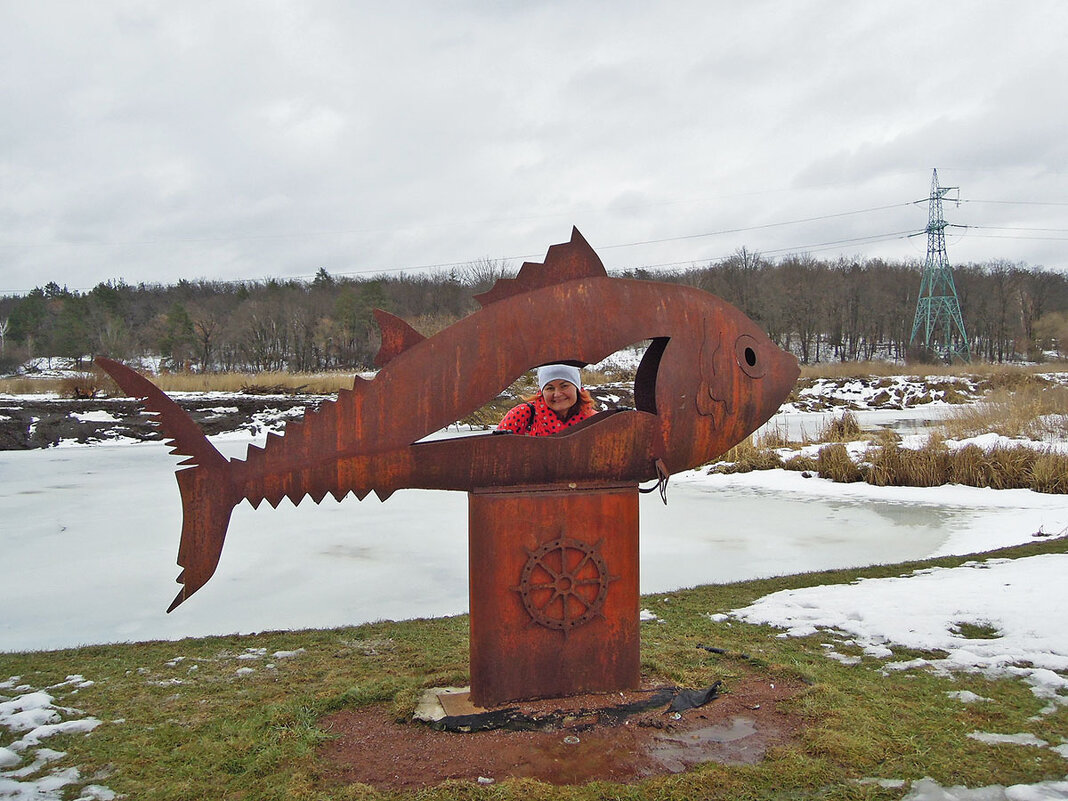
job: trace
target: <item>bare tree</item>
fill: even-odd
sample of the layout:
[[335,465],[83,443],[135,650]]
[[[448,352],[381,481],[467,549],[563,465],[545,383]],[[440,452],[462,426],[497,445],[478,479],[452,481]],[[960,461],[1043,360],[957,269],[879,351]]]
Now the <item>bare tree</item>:
[[512,277],[516,271],[504,260],[497,260],[483,257],[461,268],[457,277],[472,290],[472,294],[478,294],[489,290],[501,277]]
[[223,321],[216,304],[205,302],[193,306],[190,311],[197,354],[197,358],[202,370],[207,371],[214,369],[219,338],[223,330]]

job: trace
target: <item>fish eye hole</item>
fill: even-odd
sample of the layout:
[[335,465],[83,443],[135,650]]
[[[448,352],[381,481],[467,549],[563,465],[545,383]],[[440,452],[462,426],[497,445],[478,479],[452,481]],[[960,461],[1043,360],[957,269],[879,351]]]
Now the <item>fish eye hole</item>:
[[737,363],[740,369],[749,377],[755,379],[762,378],[766,372],[766,368],[758,358],[759,341],[749,334],[742,334],[737,339],[734,346]]

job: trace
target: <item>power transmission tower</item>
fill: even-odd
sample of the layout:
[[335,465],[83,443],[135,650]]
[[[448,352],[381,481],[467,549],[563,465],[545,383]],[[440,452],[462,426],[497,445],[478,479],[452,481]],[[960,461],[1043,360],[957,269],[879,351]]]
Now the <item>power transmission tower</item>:
[[918,344],[930,352],[937,353],[947,362],[956,358],[966,362],[970,360],[969,344],[960,309],[960,305],[946,251],[944,230],[946,226],[942,210],[942,199],[947,192],[958,187],[940,187],[936,168],[932,173],[931,193],[929,199],[929,221],[927,227],[927,252],[910,341],[910,348]]

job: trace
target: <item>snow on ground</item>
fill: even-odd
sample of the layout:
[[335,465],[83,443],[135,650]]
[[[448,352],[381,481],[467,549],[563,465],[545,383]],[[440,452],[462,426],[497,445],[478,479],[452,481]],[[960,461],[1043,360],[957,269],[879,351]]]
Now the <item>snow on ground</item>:
[[[955,568],[929,568],[895,578],[863,579],[851,583],[777,592],[729,613],[730,617],[784,629],[779,637],[806,636],[821,631],[831,633],[836,642],[882,661],[883,673],[921,669],[977,672],[992,678],[1010,677],[1027,683],[1036,697],[1046,702],[1038,718],[1068,703],[1068,634],[1063,611],[1068,605],[1068,554],[1050,554],[1024,558],[974,561]],[[913,782],[905,801],[1019,801],[1068,798],[1068,780],[1007,787],[943,787],[929,779]],[[1054,749],[1068,761],[1068,732],[1052,743],[1027,732],[974,732],[967,736],[984,744]],[[945,652],[945,656],[895,661],[893,649],[901,647],[923,651]],[[858,658],[841,654],[830,646],[826,655],[849,666],[862,664]],[[961,703],[994,702],[969,692],[956,694]],[[729,617],[718,613],[713,618],[723,621]]]
[[[832,585],[776,592],[728,614],[714,613],[713,620],[737,619],[784,629],[780,637],[808,636],[819,631],[829,633],[842,650],[860,651],[881,661],[884,673],[922,669],[944,672],[971,671],[990,677],[1008,677],[1025,682],[1044,704],[1040,717],[1068,703],[1068,633],[1063,610],[1068,608],[1068,554],[1049,554],[1015,559],[974,560],[955,568],[928,568],[894,578],[862,579],[846,585]],[[912,784],[906,801],[1017,801],[1068,798],[1068,781],[986,788],[943,787],[928,778]],[[950,537],[932,556],[995,548],[1015,540],[1007,528],[971,532],[963,538]],[[1054,749],[1068,760],[1068,732],[1053,744],[1026,732],[977,732],[968,735],[979,742]],[[1021,491],[995,491],[961,487],[938,488],[945,503],[982,499],[1012,505]],[[1035,530],[1039,537],[1068,534],[1063,496],[1051,496],[1061,510],[1050,507],[1052,527]],[[765,485],[778,484],[783,491],[799,490],[803,481],[774,472],[754,474]],[[942,652],[946,655],[896,661],[894,648]],[[827,648],[826,655],[846,665],[862,665],[860,658],[839,652],[833,645]],[[854,484],[840,486],[852,495],[870,496],[880,488]],[[923,498],[923,491],[900,489],[900,500]],[[991,702],[972,693],[958,697],[962,703]],[[808,482],[818,488],[823,482],[817,479]]]
[[[799,390],[796,401],[783,405],[781,411],[788,413],[806,412],[825,409],[829,403],[838,409],[867,410],[898,408],[902,410],[946,406],[983,400],[983,390],[976,378],[897,375],[893,376],[858,378],[822,378]],[[1068,385],[1068,372],[1049,372],[1035,375],[1054,384]]]
[[[860,647],[866,655],[889,660],[894,656],[893,647],[946,652],[944,657],[885,663],[887,671],[927,667],[944,671],[969,670],[992,677],[1013,676],[1026,680],[1037,697],[1068,704],[1068,680],[1059,674],[1068,672],[1068,634],[1061,613],[1039,614],[1035,611],[1068,609],[1068,554],[1049,554],[1024,558],[974,561],[955,568],[929,568],[895,578],[865,579],[849,584],[777,592],[731,614],[747,622],[767,624],[786,629],[782,636],[806,636],[820,630],[831,631],[839,642]],[[980,632],[983,636],[967,637],[969,632]]]
[[[961,398],[978,401],[979,392],[973,379],[963,378],[947,378],[940,381],[926,377],[897,375],[878,378],[829,378],[817,379],[797,393],[797,400],[781,408],[786,413],[809,411],[815,408],[825,408],[828,401],[840,408],[858,410],[894,407],[905,408],[921,405],[945,405],[951,402],[947,397],[951,391]],[[938,382],[932,389],[932,381]]]
[[107,787],[97,784],[85,784],[77,766],[47,771],[48,764],[62,759],[67,754],[44,746],[42,742],[57,734],[89,733],[101,725],[101,720],[88,716],[76,708],[57,704],[54,694],[62,693],[71,701],[80,689],[94,684],[81,675],[71,675],[63,682],[40,690],[22,682],[19,675],[0,681],[0,727],[20,736],[8,745],[0,748],[0,799],[47,801],[71,796],[63,794],[72,786],[80,785],[81,789],[76,801],[109,801],[117,795]]
[[[0,799],[11,801],[55,801],[72,798],[76,801],[111,801],[119,796],[109,788],[97,783],[103,776],[84,777],[78,767],[49,767],[68,755],[48,747],[45,742],[57,734],[89,734],[102,725],[124,725],[125,719],[101,721],[68,704],[76,702],[79,691],[95,684],[81,675],[69,675],[63,682],[43,688],[35,688],[16,675],[0,681],[0,730],[5,729],[15,739],[6,746],[0,746]],[[243,653],[221,652],[211,661],[228,661],[234,665],[233,676],[239,680],[263,670],[268,672],[278,670],[278,661],[298,658],[305,649],[269,651],[264,648],[247,648]],[[138,668],[146,683],[169,687],[183,685],[186,679],[171,675],[162,679],[147,668]],[[199,669],[197,662],[185,663],[185,656],[177,656],[164,664],[168,668],[181,671],[179,675],[190,675]]]

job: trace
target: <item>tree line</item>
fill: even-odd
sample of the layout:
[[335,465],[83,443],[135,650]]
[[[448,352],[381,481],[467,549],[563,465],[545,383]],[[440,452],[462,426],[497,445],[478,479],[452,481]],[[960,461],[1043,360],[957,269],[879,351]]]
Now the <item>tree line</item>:
[[[371,367],[380,339],[371,311],[378,307],[401,317],[427,336],[478,309],[474,296],[489,289],[498,278],[512,276],[515,270],[507,263],[485,260],[446,272],[383,274],[367,277],[334,276],[321,268],[312,281],[276,280],[233,282],[180,280],[174,285],[103,282],[87,292],[72,291],[51,281],[23,296],[0,296],[0,372],[11,372],[17,365],[38,356],[134,358],[154,354],[171,370],[236,371],[286,371],[359,370]],[[743,248],[724,260],[679,271],[629,270],[613,276],[691,285],[724,298],[760,324],[777,344],[795,353],[803,363],[910,357],[909,344],[922,271],[921,262],[849,259],[821,260],[805,254],[770,260]],[[1068,350],[1068,276],[1006,260],[954,267],[953,272],[972,357],[997,362],[1041,359],[1043,352]]]

